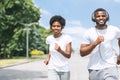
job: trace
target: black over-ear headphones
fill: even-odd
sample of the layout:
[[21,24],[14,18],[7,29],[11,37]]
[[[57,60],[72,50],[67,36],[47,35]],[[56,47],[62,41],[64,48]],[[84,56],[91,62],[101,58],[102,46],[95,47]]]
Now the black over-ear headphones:
[[92,21],[95,22],[95,13],[99,11],[105,11],[107,17],[106,21],[109,21],[109,16],[108,12],[104,9],[103,8],[99,8],[95,10],[92,14]]

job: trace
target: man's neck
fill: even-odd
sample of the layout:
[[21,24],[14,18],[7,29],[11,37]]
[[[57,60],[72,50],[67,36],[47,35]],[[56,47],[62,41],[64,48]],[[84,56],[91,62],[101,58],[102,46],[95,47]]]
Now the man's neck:
[[107,28],[107,25],[102,26],[96,25],[95,27],[98,29],[102,30]]

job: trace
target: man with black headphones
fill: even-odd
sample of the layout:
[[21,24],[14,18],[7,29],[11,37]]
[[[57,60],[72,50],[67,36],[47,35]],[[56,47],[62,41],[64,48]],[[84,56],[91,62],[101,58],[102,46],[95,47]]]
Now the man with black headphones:
[[95,27],[90,28],[85,34],[83,37],[83,41],[80,46],[80,54],[81,56],[85,56],[89,54],[91,55],[90,58],[90,60],[88,66],[89,76],[89,80],[119,80],[117,65],[118,62],[119,65],[120,61],[117,62],[117,56],[118,58],[119,54],[118,55],[113,47],[113,43],[112,45],[114,39],[117,39],[118,40],[118,44],[120,48],[120,29],[117,29],[119,28],[111,25],[107,25],[106,23],[109,19],[109,15],[107,11],[106,10],[102,8],[99,8],[95,10],[92,15],[92,21],[96,23]]

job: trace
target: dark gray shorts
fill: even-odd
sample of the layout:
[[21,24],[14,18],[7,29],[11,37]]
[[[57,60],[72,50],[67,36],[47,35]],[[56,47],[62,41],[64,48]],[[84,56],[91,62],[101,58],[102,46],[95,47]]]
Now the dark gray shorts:
[[111,68],[107,68],[99,70],[90,70],[89,68],[88,72],[89,70],[89,80],[119,80],[119,73],[117,67],[109,67]]

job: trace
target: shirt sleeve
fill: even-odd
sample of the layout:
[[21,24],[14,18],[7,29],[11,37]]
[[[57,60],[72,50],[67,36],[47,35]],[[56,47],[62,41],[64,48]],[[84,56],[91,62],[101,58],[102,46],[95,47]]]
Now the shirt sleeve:
[[67,44],[71,42],[72,42],[72,37],[68,35],[67,36]]
[[90,44],[89,33],[89,31],[87,31],[83,36],[83,38],[81,44]]
[[49,39],[49,35],[46,39],[46,44],[50,44]]
[[116,28],[117,32],[116,36],[118,40],[119,37],[120,39],[120,29],[118,28]]
[[117,38],[120,38],[120,29],[118,29],[117,32]]

